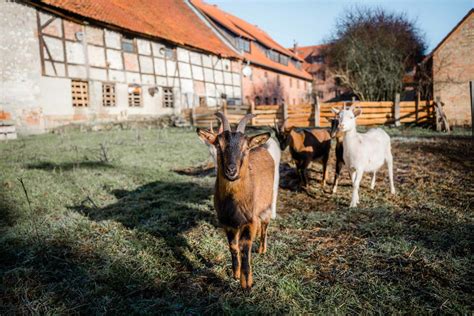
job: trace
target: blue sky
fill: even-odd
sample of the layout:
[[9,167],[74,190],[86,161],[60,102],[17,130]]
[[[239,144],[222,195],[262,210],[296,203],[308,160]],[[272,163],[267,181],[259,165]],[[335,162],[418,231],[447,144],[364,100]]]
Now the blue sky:
[[207,0],[206,3],[216,4],[222,9],[258,26],[263,29],[278,42],[286,47],[292,47],[294,39],[301,46],[313,45],[321,43],[328,39],[335,25],[336,18],[346,9],[358,4],[362,4],[366,6],[377,6],[398,12],[406,12],[410,18],[416,19],[418,27],[425,33],[428,47],[427,53],[433,49],[474,5],[474,0],[391,0],[362,0],[358,1],[340,0]]

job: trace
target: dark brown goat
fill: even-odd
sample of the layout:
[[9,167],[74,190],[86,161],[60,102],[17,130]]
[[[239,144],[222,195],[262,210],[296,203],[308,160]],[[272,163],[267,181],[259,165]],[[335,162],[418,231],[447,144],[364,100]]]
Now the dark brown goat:
[[324,187],[327,176],[327,165],[329,157],[331,145],[331,136],[328,130],[320,129],[314,129],[310,130],[304,129],[298,132],[294,127],[286,128],[286,121],[281,129],[275,124],[274,130],[279,141],[281,150],[284,151],[289,146],[290,153],[296,165],[296,169],[302,185],[306,186],[308,182],[306,170],[310,163],[315,160],[322,160],[323,170],[322,184]]
[[235,132],[231,130],[228,120],[222,113],[215,113],[223,125],[223,132],[218,134],[209,130],[197,129],[199,137],[216,148],[217,156],[217,176],[215,185],[214,204],[219,221],[226,233],[232,258],[233,275],[236,279],[240,279],[241,287],[245,289],[250,289],[253,283],[251,263],[251,254],[252,244],[258,230],[260,229],[260,238],[259,253],[265,253],[267,244],[266,238],[268,225],[270,221],[273,192],[274,169],[274,161],[268,150],[260,146],[265,144],[270,137],[269,133],[260,134],[249,138],[244,133],[246,123],[252,118],[252,114],[246,115],[240,122]]

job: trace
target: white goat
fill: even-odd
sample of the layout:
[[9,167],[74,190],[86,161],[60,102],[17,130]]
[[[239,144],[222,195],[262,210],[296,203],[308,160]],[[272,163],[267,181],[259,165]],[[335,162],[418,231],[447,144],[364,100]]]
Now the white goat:
[[372,129],[365,133],[358,133],[356,130],[356,119],[363,111],[359,108],[355,110],[353,104],[351,108],[339,110],[333,108],[332,111],[338,115],[339,125],[340,130],[344,133],[343,142],[344,148],[343,157],[345,165],[348,167],[351,175],[353,190],[350,207],[356,207],[359,202],[359,186],[364,172],[372,172],[371,190],[375,187],[376,172],[385,162],[387,165],[390,183],[390,192],[395,195],[395,190],[393,180],[393,159],[391,149],[390,137],[386,132],[378,128]]
[[275,170],[274,173],[273,195],[272,206],[272,213],[271,218],[274,219],[276,218],[276,208],[277,200],[279,185],[279,169],[281,156],[281,152],[279,144],[273,138],[269,138],[269,140],[262,146],[267,149],[274,161]]

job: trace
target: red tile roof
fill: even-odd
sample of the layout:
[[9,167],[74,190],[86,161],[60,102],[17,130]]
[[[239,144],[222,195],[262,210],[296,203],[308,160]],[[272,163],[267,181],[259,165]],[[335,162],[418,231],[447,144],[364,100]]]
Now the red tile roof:
[[311,46],[299,47],[296,48],[298,56],[304,60],[303,67],[307,72],[312,73],[319,71],[322,68],[326,66],[323,64],[317,64],[309,62],[307,62],[308,57],[317,56],[321,53],[322,50],[328,46],[327,44],[323,44],[319,45],[315,45]]
[[301,61],[303,60],[290,50],[282,46],[275,41],[265,32],[256,26],[249,23],[220,9],[216,6],[207,4],[199,0],[190,0],[192,4],[210,18],[213,22],[221,25],[237,35],[243,37],[252,41],[251,46],[250,53],[244,53],[244,57],[252,63],[277,70],[294,76],[306,79],[311,80],[311,76],[303,70],[296,68],[290,61],[287,66],[273,61],[267,57],[263,51],[255,45],[255,41],[269,48],[282,54]]
[[46,7],[73,14],[117,27],[124,30],[166,40],[181,45],[195,48],[221,56],[239,58],[237,54],[223,42],[217,36],[196,14],[184,1],[170,0],[76,0],[38,0],[32,2]]

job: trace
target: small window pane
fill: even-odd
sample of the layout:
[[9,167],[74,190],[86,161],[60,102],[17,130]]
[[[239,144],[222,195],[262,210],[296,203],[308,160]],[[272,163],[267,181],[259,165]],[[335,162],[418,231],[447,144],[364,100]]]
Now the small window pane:
[[134,39],[128,38],[123,37],[122,40],[122,50],[126,52],[135,53],[136,51],[136,47]]
[[113,107],[116,105],[115,98],[115,85],[113,84],[109,84],[106,83],[102,84],[102,102],[104,107]]
[[128,89],[128,96],[129,106],[132,107],[138,107],[142,106],[142,90],[140,86],[134,85],[130,85]]
[[168,108],[173,108],[174,106],[174,100],[173,89],[170,87],[163,87],[163,107]]

